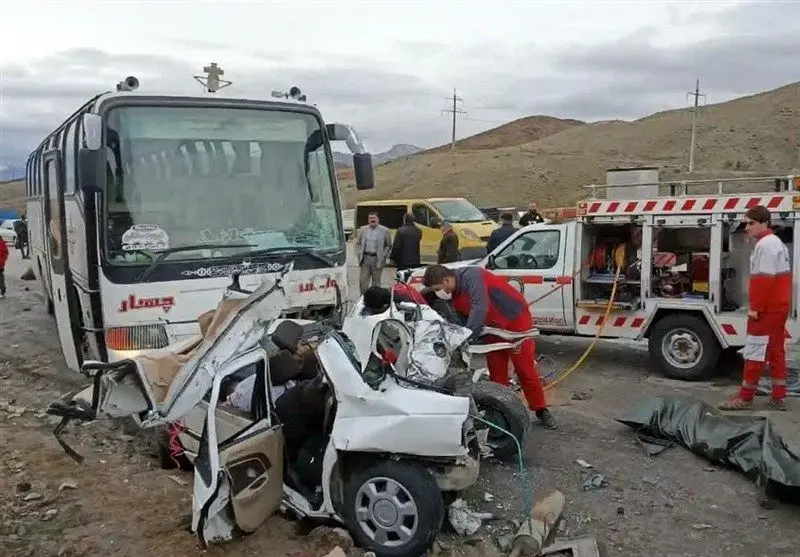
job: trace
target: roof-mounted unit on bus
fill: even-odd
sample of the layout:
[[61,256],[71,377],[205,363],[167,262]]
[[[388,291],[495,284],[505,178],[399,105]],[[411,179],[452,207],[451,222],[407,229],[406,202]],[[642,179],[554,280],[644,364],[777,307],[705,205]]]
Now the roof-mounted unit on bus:
[[128,76],[123,80],[116,85],[116,91],[134,91],[138,88],[140,83],[138,79],[134,76]]
[[212,62],[208,66],[204,66],[203,71],[206,75],[205,76],[197,75],[193,76],[195,80],[204,86],[205,90],[209,93],[215,93],[219,90],[232,85],[233,81],[222,79],[221,76],[226,75],[224,71],[216,62]]
[[273,98],[291,99],[295,101],[302,102],[306,102],[307,98],[305,94],[302,94],[301,90],[297,86],[292,86],[288,92],[284,92],[276,90],[272,90],[271,94]]

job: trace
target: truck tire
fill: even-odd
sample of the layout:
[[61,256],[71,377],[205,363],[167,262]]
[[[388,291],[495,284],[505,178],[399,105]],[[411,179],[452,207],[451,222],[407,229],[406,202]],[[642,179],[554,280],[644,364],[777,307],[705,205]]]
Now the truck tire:
[[687,381],[700,381],[710,377],[719,359],[721,348],[713,332],[702,317],[686,314],[672,314],[664,317],[656,322],[650,332],[648,347],[651,356],[668,377]]

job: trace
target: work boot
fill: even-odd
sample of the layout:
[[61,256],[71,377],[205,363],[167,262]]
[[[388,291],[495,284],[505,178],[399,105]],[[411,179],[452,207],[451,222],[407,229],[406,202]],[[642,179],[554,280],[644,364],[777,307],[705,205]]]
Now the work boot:
[[535,413],[536,416],[544,427],[551,430],[557,429],[557,424],[553,416],[548,409],[544,409],[536,410]]
[[787,409],[784,399],[779,399],[771,398],[767,404],[768,410],[786,411]]
[[740,396],[736,395],[731,397],[724,402],[718,405],[717,408],[724,411],[737,411],[748,410],[752,408],[753,404],[753,400],[743,400]]

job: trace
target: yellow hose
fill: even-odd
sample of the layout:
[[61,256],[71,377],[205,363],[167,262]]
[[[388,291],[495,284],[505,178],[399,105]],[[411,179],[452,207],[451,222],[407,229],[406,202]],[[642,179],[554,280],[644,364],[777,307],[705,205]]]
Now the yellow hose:
[[615,250],[614,256],[617,267],[610,297],[606,307],[603,319],[591,343],[575,363],[558,377],[544,386],[545,391],[551,389],[565,379],[579,367],[585,360],[594,348],[599,340],[612,308],[615,297],[619,277],[625,262],[625,246],[621,243]]

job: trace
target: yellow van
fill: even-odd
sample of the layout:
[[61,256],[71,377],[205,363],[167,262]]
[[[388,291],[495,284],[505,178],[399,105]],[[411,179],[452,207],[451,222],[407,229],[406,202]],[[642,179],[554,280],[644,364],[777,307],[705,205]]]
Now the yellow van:
[[368,213],[377,212],[380,223],[394,232],[403,224],[403,216],[407,213],[413,214],[417,225],[422,230],[421,257],[423,262],[436,262],[438,249],[442,234],[439,229],[443,220],[450,222],[459,240],[459,246],[463,260],[476,259],[486,255],[486,244],[491,233],[499,225],[487,217],[480,209],[464,198],[429,198],[423,199],[380,200],[357,202],[355,209],[355,229],[359,229],[367,223]]

